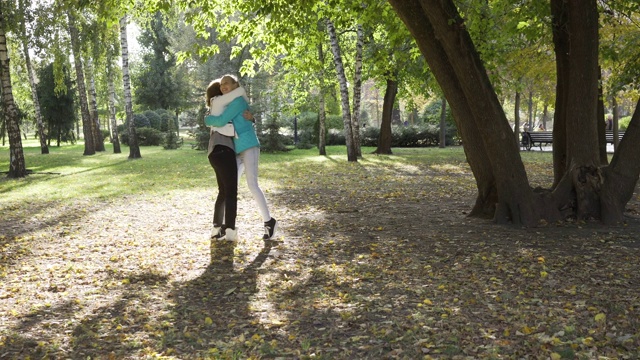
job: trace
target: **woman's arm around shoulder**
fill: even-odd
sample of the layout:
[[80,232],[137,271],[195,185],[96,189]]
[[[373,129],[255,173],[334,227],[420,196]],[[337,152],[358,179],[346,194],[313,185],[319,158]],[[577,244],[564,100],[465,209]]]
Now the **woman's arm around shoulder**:
[[226,94],[222,95],[216,97],[211,99],[210,104],[210,115],[215,115],[217,116],[222,114],[226,106],[230,104],[235,98],[242,96],[248,103],[248,97],[246,96],[246,92],[243,87],[239,87]]
[[237,116],[242,113],[248,108],[248,104],[246,100],[241,96],[232,100],[220,115],[209,115],[205,117],[205,124],[208,126],[222,126],[228,122],[233,120]]

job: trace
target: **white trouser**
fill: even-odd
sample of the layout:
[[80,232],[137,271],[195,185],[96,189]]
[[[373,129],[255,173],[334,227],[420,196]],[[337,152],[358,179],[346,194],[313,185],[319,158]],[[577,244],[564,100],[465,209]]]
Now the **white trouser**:
[[263,192],[260,188],[258,182],[258,165],[260,153],[260,147],[252,147],[237,155],[238,175],[238,180],[239,180],[244,170],[245,172],[247,185],[253,196],[258,206],[260,214],[265,222],[269,221],[271,218],[266,199]]

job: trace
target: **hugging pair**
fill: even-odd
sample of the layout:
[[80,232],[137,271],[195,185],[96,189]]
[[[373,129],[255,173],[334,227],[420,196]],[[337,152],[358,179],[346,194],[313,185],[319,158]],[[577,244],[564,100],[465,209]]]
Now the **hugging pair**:
[[270,214],[266,199],[258,183],[258,166],[260,151],[260,145],[256,133],[252,114],[248,109],[248,99],[244,90],[233,75],[225,75],[219,79],[212,81],[209,85],[206,92],[206,101],[209,108],[209,114],[205,118],[205,124],[212,127],[208,150],[208,159],[215,172],[218,186],[218,195],[215,202],[211,239],[216,239],[233,241],[237,240],[236,218],[237,214],[237,198],[238,180],[244,171],[246,175],[247,184],[258,206],[260,213],[263,218],[265,232],[262,239],[267,240],[272,238],[276,230],[277,222]]

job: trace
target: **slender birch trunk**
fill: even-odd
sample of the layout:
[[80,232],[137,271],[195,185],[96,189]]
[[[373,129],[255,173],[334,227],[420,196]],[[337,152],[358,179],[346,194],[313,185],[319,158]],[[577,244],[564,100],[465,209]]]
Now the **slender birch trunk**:
[[10,157],[8,177],[13,178],[23,178],[27,174],[25,161],[18,118],[18,111],[13,98],[10,70],[10,62],[5,34],[4,30],[5,26],[2,7],[0,4],[0,82],[2,86],[2,96],[10,147],[9,153]]
[[89,101],[90,117],[93,124],[92,128],[95,147],[95,151],[105,151],[104,140],[101,132],[99,116],[98,117],[97,98],[95,83],[94,68],[91,59],[87,63],[87,75],[89,87]]
[[[20,28],[22,39],[23,51],[30,85],[37,124],[37,128],[41,149],[41,154],[49,154],[49,150],[47,144],[47,139],[45,134],[44,127],[39,99],[37,93],[32,66],[28,49],[29,47],[29,38],[26,29],[25,20],[20,23]],[[25,13],[25,8],[24,1],[20,1],[19,6],[22,12]]]
[[125,101],[125,106],[126,120],[129,136],[129,146],[130,148],[129,159],[134,159],[141,158],[140,148],[137,141],[137,137],[133,117],[132,103],[130,81],[128,58],[128,47],[126,30],[127,22],[127,18],[125,14],[120,20],[120,34],[121,38],[122,60],[123,81]]
[[327,19],[326,22],[331,45],[332,52],[334,56],[334,62],[340,88],[345,138],[347,150],[348,161],[357,162],[357,153],[353,141],[351,118],[351,113],[349,103],[349,95],[347,81],[341,55],[341,52],[336,33],[335,27],[331,20]]
[[318,120],[319,124],[318,128],[319,134],[318,147],[319,151],[319,155],[326,155],[326,120],[325,101],[324,64],[324,55],[323,48],[322,44],[318,44],[318,53],[320,65],[320,70],[318,75],[319,83],[319,99]]
[[353,141],[354,147],[358,157],[362,157],[361,147],[360,130],[361,99],[362,85],[362,58],[364,39],[364,33],[362,25],[358,25],[357,28],[356,56],[355,57],[354,90],[353,106],[352,129]]
[[96,151],[93,133],[93,123],[90,117],[86,89],[84,73],[82,62],[82,56],[79,41],[79,33],[75,23],[75,19],[69,10],[67,13],[69,31],[76,73],[78,96],[80,101],[82,122],[83,128],[83,133],[85,145],[84,155],[94,155]]
[[115,90],[115,85],[113,79],[113,70],[111,64],[109,64],[107,72],[108,80],[109,102],[109,115],[111,127],[111,141],[113,144],[113,150],[115,154],[121,153],[120,143],[119,141],[117,125],[116,118]]

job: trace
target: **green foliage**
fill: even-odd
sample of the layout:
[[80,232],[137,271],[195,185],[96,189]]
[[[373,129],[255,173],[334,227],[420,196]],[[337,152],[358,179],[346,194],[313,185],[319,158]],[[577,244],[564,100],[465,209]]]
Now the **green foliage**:
[[182,76],[177,76],[177,67],[176,58],[171,49],[169,32],[165,24],[166,20],[162,14],[158,12],[145,25],[138,40],[143,48],[142,61],[138,70],[132,74],[132,82],[135,86],[134,102],[145,109],[178,109],[186,100],[186,85]]
[[[438,125],[429,124],[418,126],[392,126],[392,138],[391,147],[428,147],[439,146],[440,142],[440,130]],[[363,146],[377,146],[380,132],[379,128],[369,126],[365,128],[362,133],[361,141]],[[446,145],[458,145],[458,141],[457,132],[455,127],[447,127],[445,137],[446,141]]]
[[42,116],[48,130],[48,138],[55,140],[58,145],[62,142],[75,142],[74,127],[76,119],[76,112],[74,106],[74,96],[71,79],[67,67],[63,68],[65,91],[56,91],[56,84],[53,64],[49,64],[43,68],[37,73],[40,80],[37,86],[37,91],[41,109]]
[[[138,145],[143,146],[158,146],[162,144],[164,137],[163,133],[156,129],[148,127],[141,127],[136,129],[136,133],[138,141]],[[129,136],[128,132],[124,131],[119,133],[120,139],[121,144],[129,146]]]
[[288,149],[285,145],[286,140],[284,136],[279,133],[280,127],[278,124],[277,118],[271,118],[268,122],[263,128],[262,136],[260,138],[261,147],[261,151],[268,152],[278,152],[285,151]]
[[164,132],[169,131],[169,129],[176,129],[179,125],[177,116],[169,110],[165,109],[156,109],[155,112],[159,115],[161,119],[161,123],[160,130]]
[[183,144],[183,139],[182,139],[178,137],[176,132],[174,131],[168,131],[165,135],[164,137],[163,146],[164,149],[171,150],[180,148]]
[[133,117],[134,123],[135,128],[151,127],[151,123],[143,113],[134,113]]
[[[162,119],[160,115],[156,112],[152,110],[147,110],[142,113],[147,120],[148,121],[148,125],[146,126],[162,131]],[[166,130],[166,124],[165,126],[165,132]]]
[[618,120],[618,126],[620,130],[626,130],[628,127],[631,120],[631,116],[625,116],[627,117],[623,117]]
[[[439,126],[440,122],[441,113],[442,99],[438,99],[426,104],[423,110],[421,117],[425,124],[429,124]],[[455,124],[451,110],[449,106],[447,106],[446,111],[446,123],[450,126],[455,126]]]

